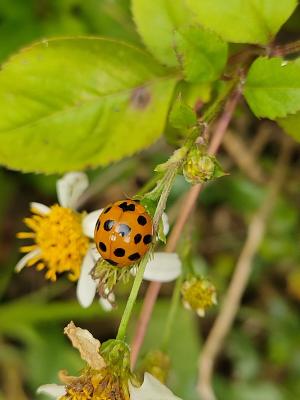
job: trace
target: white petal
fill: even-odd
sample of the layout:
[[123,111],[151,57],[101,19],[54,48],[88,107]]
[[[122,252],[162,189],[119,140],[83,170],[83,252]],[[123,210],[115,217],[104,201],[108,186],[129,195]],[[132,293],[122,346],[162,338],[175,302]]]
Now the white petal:
[[83,232],[86,236],[90,238],[94,238],[94,232],[96,223],[99,217],[103,210],[104,209],[98,209],[100,210],[96,210],[88,214],[83,218],[82,225]]
[[95,296],[97,286],[97,282],[91,278],[90,273],[95,264],[95,261],[93,257],[92,253],[89,249],[83,260],[80,276],[77,285],[77,298],[81,306],[85,308],[89,307],[92,303]]
[[59,399],[66,394],[65,386],[61,385],[53,384],[46,384],[41,386],[37,389],[37,393],[40,394],[45,394],[50,396],[58,400]]
[[79,198],[82,194],[87,188],[89,184],[88,180],[87,175],[81,172],[70,172],[72,173],[65,174],[62,178],[58,180],[56,185],[57,187],[57,194],[59,203],[63,207],[76,208],[76,203]]
[[148,263],[146,267],[144,275],[144,279],[151,281],[168,282],[174,280],[181,274],[181,263],[180,259],[176,253],[156,252],[153,258]]
[[95,264],[101,257],[95,245],[96,244],[92,244],[90,247],[89,252],[90,250],[91,256],[93,257]]
[[170,228],[169,223],[168,217],[166,213],[163,213],[162,216],[163,230],[165,237],[168,233]]
[[107,299],[100,297],[99,302],[104,311],[109,312],[113,309],[111,302]]
[[182,400],[173,394],[170,389],[169,389],[158,380],[148,373],[145,373],[144,377],[144,381],[140,388],[135,388],[129,381],[130,400]]
[[37,256],[41,254],[41,250],[38,248],[28,253],[20,259],[18,263],[16,264],[15,269],[16,272],[20,272],[26,265],[28,261]]
[[45,215],[49,214],[50,210],[51,209],[47,206],[41,203],[35,202],[31,202],[30,204],[30,208],[33,209],[37,210],[40,214]]

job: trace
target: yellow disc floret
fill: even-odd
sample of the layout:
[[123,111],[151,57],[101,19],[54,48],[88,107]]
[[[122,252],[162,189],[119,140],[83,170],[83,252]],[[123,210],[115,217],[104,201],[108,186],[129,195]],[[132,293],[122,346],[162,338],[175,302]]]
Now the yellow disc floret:
[[183,299],[184,306],[189,309],[196,311],[199,316],[204,316],[207,309],[213,305],[217,303],[216,294],[216,290],[213,284],[204,278],[200,278],[192,277],[192,278],[184,282],[181,288],[181,292]]
[[55,281],[58,273],[69,272],[69,278],[76,281],[79,277],[82,261],[88,249],[89,243],[89,239],[83,234],[82,227],[82,214],[77,213],[71,209],[62,207],[56,204],[51,207],[49,213],[45,214],[34,208],[31,209],[33,216],[23,219],[25,223],[33,232],[22,232],[17,235],[20,238],[29,238],[33,239],[35,243],[29,246],[24,246],[20,248],[21,252],[27,253],[36,250],[35,254],[27,263],[27,267],[36,264],[38,271],[47,267],[46,278]]
[[66,394],[58,400],[129,400],[128,381],[121,378],[105,367],[102,371],[88,370],[78,378],[74,377],[67,379],[68,383],[66,386]]

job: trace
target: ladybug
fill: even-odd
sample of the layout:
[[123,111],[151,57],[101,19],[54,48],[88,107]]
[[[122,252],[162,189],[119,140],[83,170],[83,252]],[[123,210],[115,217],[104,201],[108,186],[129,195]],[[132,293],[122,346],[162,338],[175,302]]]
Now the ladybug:
[[103,259],[112,265],[122,267],[131,265],[140,260],[143,255],[148,251],[152,241],[153,233],[153,226],[151,217],[146,211],[145,207],[141,205],[138,201],[128,200],[123,200],[108,205],[100,215],[96,223],[94,235],[96,245],[99,252]]

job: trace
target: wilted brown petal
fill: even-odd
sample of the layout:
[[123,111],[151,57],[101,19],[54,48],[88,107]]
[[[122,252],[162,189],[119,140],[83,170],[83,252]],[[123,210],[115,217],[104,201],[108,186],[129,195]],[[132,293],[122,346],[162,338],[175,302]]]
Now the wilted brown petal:
[[73,346],[80,352],[81,358],[87,362],[92,369],[100,370],[106,366],[105,362],[99,353],[99,350],[101,345],[99,341],[93,337],[91,333],[87,330],[76,327],[72,320],[64,330],[64,333],[68,336],[71,341]]

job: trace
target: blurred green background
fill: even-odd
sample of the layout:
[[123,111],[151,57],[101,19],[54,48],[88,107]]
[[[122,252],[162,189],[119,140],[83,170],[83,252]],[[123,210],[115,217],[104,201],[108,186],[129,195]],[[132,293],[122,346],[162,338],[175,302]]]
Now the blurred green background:
[[[43,273],[27,267],[19,276],[14,273],[14,266],[19,258],[16,233],[23,229],[22,219],[29,214],[29,201],[37,201],[50,205],[56,202],[55,184],[57,176],[26,174],[0,169],[0,238],[0,399],[11,400],[36,399],[35,390],[41,384],[57,381],[57,370],[64,368],[75,374],[84,365],[63,334],[63,327],[72,319],[81,326],[87,328],[102,341],[115,335],[119,319],[126,300],[129,287],[118,288],[118,308],[111,313],[105,313],[97,303],[84,311],[76,301],[75,286],[64,277],[54,284],[45,281]],[[255,259],[252,276],[236,321],[216,366],[215,384],[220,400],[300,400],[300,317],[299,313],[300,293],[300,156],[300,148],[295,144],[294,154],[283,190],[267,230],[267,234]],[[231,127],[233,138],[239,138],[244,149],[251,157],[259,173],[254,176],[252,168],[243,167],[232,154],[233,142],[227,141],[220,155],[220,160],[230,175],[208,185],[203,192],[192,220],[185,233],[193,244],[188,263],[215,282],[220,300],[225,291],[244,240],[248,222],[264,197],[265,183],[259,176],[269,176],[275,162],[283,133],[271,122],[255,120],[245,105],[241,104]],[[4,61],[19,48],[38,39],[66,35],[101,35],[115,37],[142,46],[131,18],[129,0],[0,0],[0,61]],[[120,198],[134,195],[152,176],[155,165],[166,160],[173,148],[166,140],[162,140],[143,153],[105,168],[88,172],[91,182],[90,194],[83,208],[90,211]],[[170,355],[173,360],[169,383],[176,393],[186,400],[198,399],[195,390],[197,356],[217,312],[217,307],[201,320],[182,308],[178,312],[170,346]],[[163,328],[173,284],[164,285],[142,352],[159,347],[160,332]],[[183,194],[190,187],[178,176],[167,208],[172,223],[176,217]],[[282,39],[298,37],[300,32],[299,9],[286,25],[281,34]],[[146,284],[135,311],[137,317]],[[168,141],[174,142],[174,136],[169,132]]]

